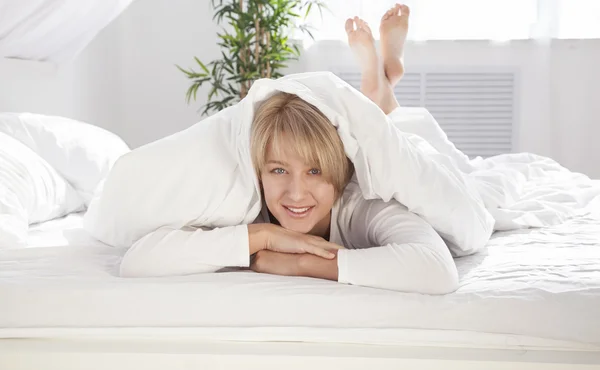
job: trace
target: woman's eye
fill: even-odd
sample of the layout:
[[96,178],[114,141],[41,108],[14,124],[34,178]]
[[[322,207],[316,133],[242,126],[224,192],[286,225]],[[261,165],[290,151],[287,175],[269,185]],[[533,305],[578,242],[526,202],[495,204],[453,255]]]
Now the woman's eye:
[[285,170],[281,168],[276,168],[271,171],[271,172],[277,174],[284,174],[285,172]]
[[318,175],[322,172],[318,169],[314,168],[310,170],[309,173],[313,175]]

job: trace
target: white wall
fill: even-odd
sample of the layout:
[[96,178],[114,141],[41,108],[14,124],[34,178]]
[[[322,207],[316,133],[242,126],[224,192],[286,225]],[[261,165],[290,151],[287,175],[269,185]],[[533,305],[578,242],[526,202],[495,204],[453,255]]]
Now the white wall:
[[[189,82],[174,64],[186,67],[193,65],[193,55],[205,60],[211,60],[219,56],[219,50],[216,44],[218,27],[214,24],[209,0],[137,0],[125,12],[99,34],[74,62],[56,67],[47,63],[0,59],[0,111],[29,111],[38,113],[62,115],[86,121],[108,129],[122,136],[131,147],[136,147],[186,128],[202,119],[197,111],[203,105],[202,101],[188,105],[185,101],[185,95]],[[207,96],[207,88],[198,90],[198,97]]]
[[[216,33],[219,28],[214,24],[209,0],[138,0],[99,35],[74,63],[55,70],[46,65],[0,62],[0,111],[33,111],[52,114],[61,114],[88,121],[119,133],[133,148],[185,128],[202,119],[197,111],[205,101],[207,88],[198,91],[198,101],[188,106],[184,99],[189,82],[173,65],[192,66],[193,55],[207,61],[219,57]],[[556,41],[549,47],[532,42],[513,42],[505,44],[490,44],[486,42],[433,42],[407,45],[407,67],[430,65],[479,66],[486,65],[513,66],[520,69],[521,97],[515,150],[532,152],[553,157],[569,168],[600,178],[600,147],[595,144],[600,135],[600,51],[600,40]],[[300,63],[292,66],[291,71],[326,69],[332,61],[351,64],[353,59],[348,49],[341,43],[321,43],[306,51]]]
[[221,56],[217,44],[218,27],[212,20],[212,12],[209,0],[138,0],[117,21],[123,30],[121,37],[123,42],[121,66],[122,81],[123,133],[134,147],[160,138],[188,127],[202,119],[198,111],[203,104],[208,92],[208,86],[198,90],[199,102],[188,105],[185,101],[185,94],[190,82],[175,66],[175,63],[185,68],[194,66],[194,55],[206,63]]
[[66,116],[86,121],[113,130],[117,129],[121,118],[119,102],[120,98],[119,54],[120,48],[118,44],[121,32],[119,28],[111,26],[102,32],[93,42],[73,63],[57,66],[47,63],[0,58],[0,111],[22,112],[27,111],[37,113]]
[[587,174],[600,180],[600,39],[592,41],[571,41],[557,45],[552,60],[552,73],[550,77],[551,107],[551,116],[554,127],[554,136],[551,144],[555,150],[553,154],[558,158],[564,166]]

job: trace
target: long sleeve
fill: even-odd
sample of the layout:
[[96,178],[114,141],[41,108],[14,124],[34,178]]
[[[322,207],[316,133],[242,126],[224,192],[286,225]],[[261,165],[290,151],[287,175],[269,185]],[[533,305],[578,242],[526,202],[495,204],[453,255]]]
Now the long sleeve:
[[249,241],[247,224],[229,227],[207,230],[191,227],[176,229],[168,227],[163,227],[145,236],[133,244],[123,257],[120,268],[120,276],[125,277],[150,277],[215,272],[224,267],[249,267]]
[[338,256],[339,282],[350,284],[408,292],[432,294],[445,294],[455,291],[458,287],[458,273],[450,252],[442,239],[431,226],[417,215],[408,211],[406,207],[393,200],[387,203],[380,200],[361,200],[353,211],[345,239],[349,242],[347,248],[357,248],[340,250]]

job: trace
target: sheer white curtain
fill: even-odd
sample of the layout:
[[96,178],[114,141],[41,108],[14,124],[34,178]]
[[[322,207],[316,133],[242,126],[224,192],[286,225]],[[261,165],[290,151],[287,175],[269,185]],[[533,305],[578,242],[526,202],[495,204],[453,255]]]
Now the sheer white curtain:
[[[600,0],[422,0],[404,0],[403,2],[411,7],[411,23],[408,38],[415,40],[495,40],[502,41],[514,39],[577,39],[600,38]],[[325,0],[330,11],[324,11],[322,20],[318,12],[313,12],[309,20],[315,29],[313,33],[317,40],[345,40],[343,22],[349,17],[358,15],[367,20],[378,39],[377,25],[383,12],[398,1],[392,0]]]
[[107,25],[126,8],[134,0],[0,0],[0,57],[4,57],[44,61],[49,61],[57,63],[73,59],[96,35],[103,28]]

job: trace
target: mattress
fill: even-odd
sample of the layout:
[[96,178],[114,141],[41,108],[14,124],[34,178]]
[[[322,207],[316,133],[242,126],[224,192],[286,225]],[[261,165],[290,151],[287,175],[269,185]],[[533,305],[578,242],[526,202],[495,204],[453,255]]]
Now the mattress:
[[593,351],[600,351],[600,207],[596,207],[561,225],[545,228],[495,233],[486,249],[472,256],[456,259],[462,284],[456,293],[444,296],[411,294],[347,285],[312,278],[271,276],[242,269],[230,269],[219,273],[160,278],[119,278],[118,263],[126,250],[108,246],[92,239],[82,230],[82,214],[77,214],[31,227],[28,248],[0,250],[0,338],[92,337],[187,338],[230,341],[297,341],[394,345],[471,347],[482,348],[534,348]]

